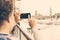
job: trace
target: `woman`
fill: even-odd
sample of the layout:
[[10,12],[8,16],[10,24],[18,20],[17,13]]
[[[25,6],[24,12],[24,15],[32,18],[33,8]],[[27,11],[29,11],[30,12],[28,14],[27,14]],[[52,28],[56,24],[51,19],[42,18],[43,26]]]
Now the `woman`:
[[[16,25],[16,22],[20,20],[19,17],[20,15],[19,14],[15,14],[13,10],[13,2],[12,1],[14,0],[0,0],[0,40],[18,40],[16,37],[11,35],[10,33],[15,25]],[[30,22],[31,25],[29,26],[35,26],[33,25],[32,25]],[[29,20],[31,21],[30,18]]]

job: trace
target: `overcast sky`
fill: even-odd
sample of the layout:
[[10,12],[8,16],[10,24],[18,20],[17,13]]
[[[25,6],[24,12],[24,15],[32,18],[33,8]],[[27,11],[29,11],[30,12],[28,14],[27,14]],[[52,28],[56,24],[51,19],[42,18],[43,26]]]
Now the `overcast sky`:
[[60,13],[60,0],[21,0],[19,3],[21,4],[17,4],[21,6],[19,7],[21,11],[26,12],[30,12],[33,16],[35,14],[35,10],[39,11],[37,12],[44,15],[49,15],[50,13],[49,11],[51,7],[52,9],[53,14],[56,13]]

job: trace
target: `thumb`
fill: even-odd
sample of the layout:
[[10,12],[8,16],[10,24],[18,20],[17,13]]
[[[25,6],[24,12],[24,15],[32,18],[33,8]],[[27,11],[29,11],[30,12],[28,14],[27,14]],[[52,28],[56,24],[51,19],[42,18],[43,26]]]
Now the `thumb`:
[[28,20],[32,19],[31,18],[29,14],[28,16]]

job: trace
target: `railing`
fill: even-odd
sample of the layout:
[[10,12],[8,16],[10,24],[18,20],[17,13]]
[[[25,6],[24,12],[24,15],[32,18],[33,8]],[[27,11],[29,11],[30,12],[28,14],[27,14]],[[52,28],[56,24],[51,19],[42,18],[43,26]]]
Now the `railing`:
[[[18,37],[19,40],[32,40],[30,38],[26,36],[26,35],[19,27],[15,27],[14,30],[14,34],[17,38]],[[31,31],[31,28],[27,28],[28,32],[29,30],[31,34],[31,32],[30,29]]]

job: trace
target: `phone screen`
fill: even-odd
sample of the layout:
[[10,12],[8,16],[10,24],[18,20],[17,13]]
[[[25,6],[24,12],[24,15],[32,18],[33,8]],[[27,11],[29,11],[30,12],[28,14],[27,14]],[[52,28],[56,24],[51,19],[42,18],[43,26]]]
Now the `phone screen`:
[[30,16],[31,18],[31,14],[29,13],[22,13],[20,16],[20,18],[25,19],[29,18],[27,17]]

